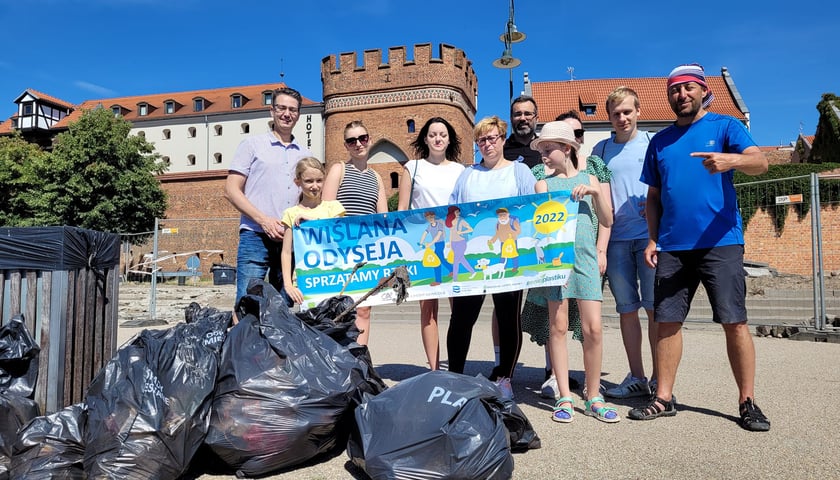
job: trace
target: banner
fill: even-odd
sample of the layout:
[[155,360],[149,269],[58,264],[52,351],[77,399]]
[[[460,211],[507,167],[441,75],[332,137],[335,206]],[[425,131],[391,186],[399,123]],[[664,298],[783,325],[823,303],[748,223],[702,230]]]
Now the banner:
[[[574,262],[574,244],[578,202],[570,201],[569,190],[390,213],[306,221],[293,230],[297,285],[305,299],[301,308],[308,309],[342,291],[356,299],[367,293],[399,266],[405,266],[411,278],[408,301],[503,292],[535,287],[565,284]],[[385,289],[365,300],[364,306],[393,303],[396,295],[390,288]],[[354,265],[367,262],[353,274]]]

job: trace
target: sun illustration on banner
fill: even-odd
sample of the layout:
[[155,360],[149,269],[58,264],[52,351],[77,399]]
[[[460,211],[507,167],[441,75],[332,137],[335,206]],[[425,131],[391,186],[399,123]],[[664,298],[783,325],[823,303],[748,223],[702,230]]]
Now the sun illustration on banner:
[[563,229],[568,219],[568,212],[565,204],[570,200],[566,195],[566,201],[562,203],[551,199],[538,205],[533,204],[536,208],[534,212],[533,219],[534,228],[537,232],[545,235],[549,235],[554,232]]

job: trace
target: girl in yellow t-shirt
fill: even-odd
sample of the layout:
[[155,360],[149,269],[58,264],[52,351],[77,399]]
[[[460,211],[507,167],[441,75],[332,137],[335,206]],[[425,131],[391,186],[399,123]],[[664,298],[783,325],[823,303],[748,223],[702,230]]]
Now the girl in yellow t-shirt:
[[282,216],[281,222],[289,229],[283,237],[283,242],[281,254],[281,267],[284,283],[287,293],[294,302],[300,304],[303,300],[302,292],[298,289],[293,277],[294,272],[293,257],[294,250],[292,228],[299,226],[302,221],[316,219],[334,218],[345,215],[345,209],[338,200],[322,200],[321,194],[325,177],[325,169],[320,160],[314,157],[304,157],[296,165],[294,183],[302,189],[298,205],[286,209]]

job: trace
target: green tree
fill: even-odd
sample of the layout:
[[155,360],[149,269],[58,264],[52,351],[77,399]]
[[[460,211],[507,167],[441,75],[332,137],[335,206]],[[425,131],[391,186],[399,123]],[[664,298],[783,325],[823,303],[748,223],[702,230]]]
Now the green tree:
[[809,163],[836,163],[840,162],[840,114],[840,98],[831,93],[825,93],[816,108],[820,113]]
[[32,177],[31,170],[32,162],[41,162],[46,155],[37,145],[27,142],[16,132],[13,136],[5,137],[0,137],[0,190],[3,194],[0,198],[0,225],[7,226],[17,226],[33,216],[22,196],[29,191],[28,179]]
[[153,230],[155,217],[162,217],[166,209],[166,196],[155,175],[163,172],[164,166],[160,163],[152,145],[142,137],[129,135],[131,124],[121,117],[117,117],[109,110],[99,108],[83,113],[80,119],[70,125],[69,130],[58,135],[52,153],[32,162],[31,188],[24,198],[33,215],[29,225],[69,225],[109,232],[140,232]]

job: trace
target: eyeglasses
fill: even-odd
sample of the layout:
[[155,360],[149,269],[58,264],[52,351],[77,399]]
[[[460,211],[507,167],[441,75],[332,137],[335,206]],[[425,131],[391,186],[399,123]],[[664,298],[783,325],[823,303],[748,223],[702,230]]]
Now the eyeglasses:
[[299,112],[298,108],[292,107],[288,107],[284,105],[274,105],[273,108],[276,112],[283,113],[287,111],[292,115],[299,113]]
[[355,146],[358,141],[362,146],[368,145],[369,140],[369,134],[364,134],[357,137],[345,138],[344,141],[347,146]]
[[584,135],[585,131],[586,130],[582,128],[580,129],[574,129],[574,131],[573,132],[576,138],[582,138]]
[[501,137],[501,135],[486,135],[488,136],[478,137],[480,138],[476,139],[476,143],[480,146],[483,146],[489,143],[490,144],[495,144]]
[[518,118],[522,117],[528,119],[534,118],[537,114],[535,112],[525,111],[519,111],[511,113],[513,118]]

